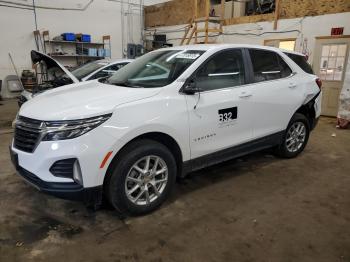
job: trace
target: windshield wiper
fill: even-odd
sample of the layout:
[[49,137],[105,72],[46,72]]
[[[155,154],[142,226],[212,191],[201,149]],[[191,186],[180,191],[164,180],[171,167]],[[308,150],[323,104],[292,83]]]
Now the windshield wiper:
[[145,88],[141,86],[131,85],[129,81],[124,81],[126,82],[113,82],[115,83],[107,82],[110,84],[120,86],[134,88]]

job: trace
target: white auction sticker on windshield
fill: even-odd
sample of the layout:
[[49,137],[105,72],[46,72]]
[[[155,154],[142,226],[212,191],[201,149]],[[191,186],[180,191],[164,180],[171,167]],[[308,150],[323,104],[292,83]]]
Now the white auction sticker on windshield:
[[178,59],[189,59],[194,60],[196,59],[201,55],[197,53],[182,53],[180,54],[179,54],[175,57]]

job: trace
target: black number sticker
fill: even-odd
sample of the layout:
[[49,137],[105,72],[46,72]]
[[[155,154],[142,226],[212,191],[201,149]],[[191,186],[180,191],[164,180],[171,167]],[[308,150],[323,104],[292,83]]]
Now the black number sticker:
[[237,107],[233,107],[231,108],[221,109],[218,111],[219,117],[219,122],[222,123],[226,123],[231,121],[237,119]]

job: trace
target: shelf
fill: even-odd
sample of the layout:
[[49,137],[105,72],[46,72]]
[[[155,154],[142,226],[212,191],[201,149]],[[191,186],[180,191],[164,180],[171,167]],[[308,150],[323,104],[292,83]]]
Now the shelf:
[[201,18],[197,18],[193,21],[198,22],[205,22],[207,21],[211,23],[221,23],[221,21],[222,21],[220,17],[199,17]]
[[96,45],[101,46],[105,45],[102,43],[86,42],[72,41],[56,40],[46,40],[43,42],[48,43],[55,43],[60,44],[58,43],[65,44],[73,44],[90,45]]
[[49,56],[54,57],[78,57],[93,58],[98,58],[103,59],[106,57],[102,56],[95,56],[83,55],[79,55],[75,54],[74,56],[74,54],[72,55],[66,54],[68,55],[51,54],[49,54]]

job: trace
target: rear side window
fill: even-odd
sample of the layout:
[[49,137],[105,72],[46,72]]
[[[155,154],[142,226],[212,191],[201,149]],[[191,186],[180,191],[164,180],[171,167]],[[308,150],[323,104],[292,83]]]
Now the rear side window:
[[292,54],[290,53],[285,53],[288,57],[292,59],[303,71],[310,74],[314,74],[313,70],[309,63],[307,61],[305,57],[301,55]]
[[292,71],[286,63],[276,52],[265,50],[254,49],[250,49],[249,52],[253,68],[253,72],[254,82],[259,82],[273,80],[283,78],[291,75]]
[[245,75],[243,57],[241,49],[233,49],[229,50],[223,51],[215,55],[207,61],[201,69],[197,72],[196,77],[196,84],[201,90],[206,91],[225,88],[233,87],[245,84]]

